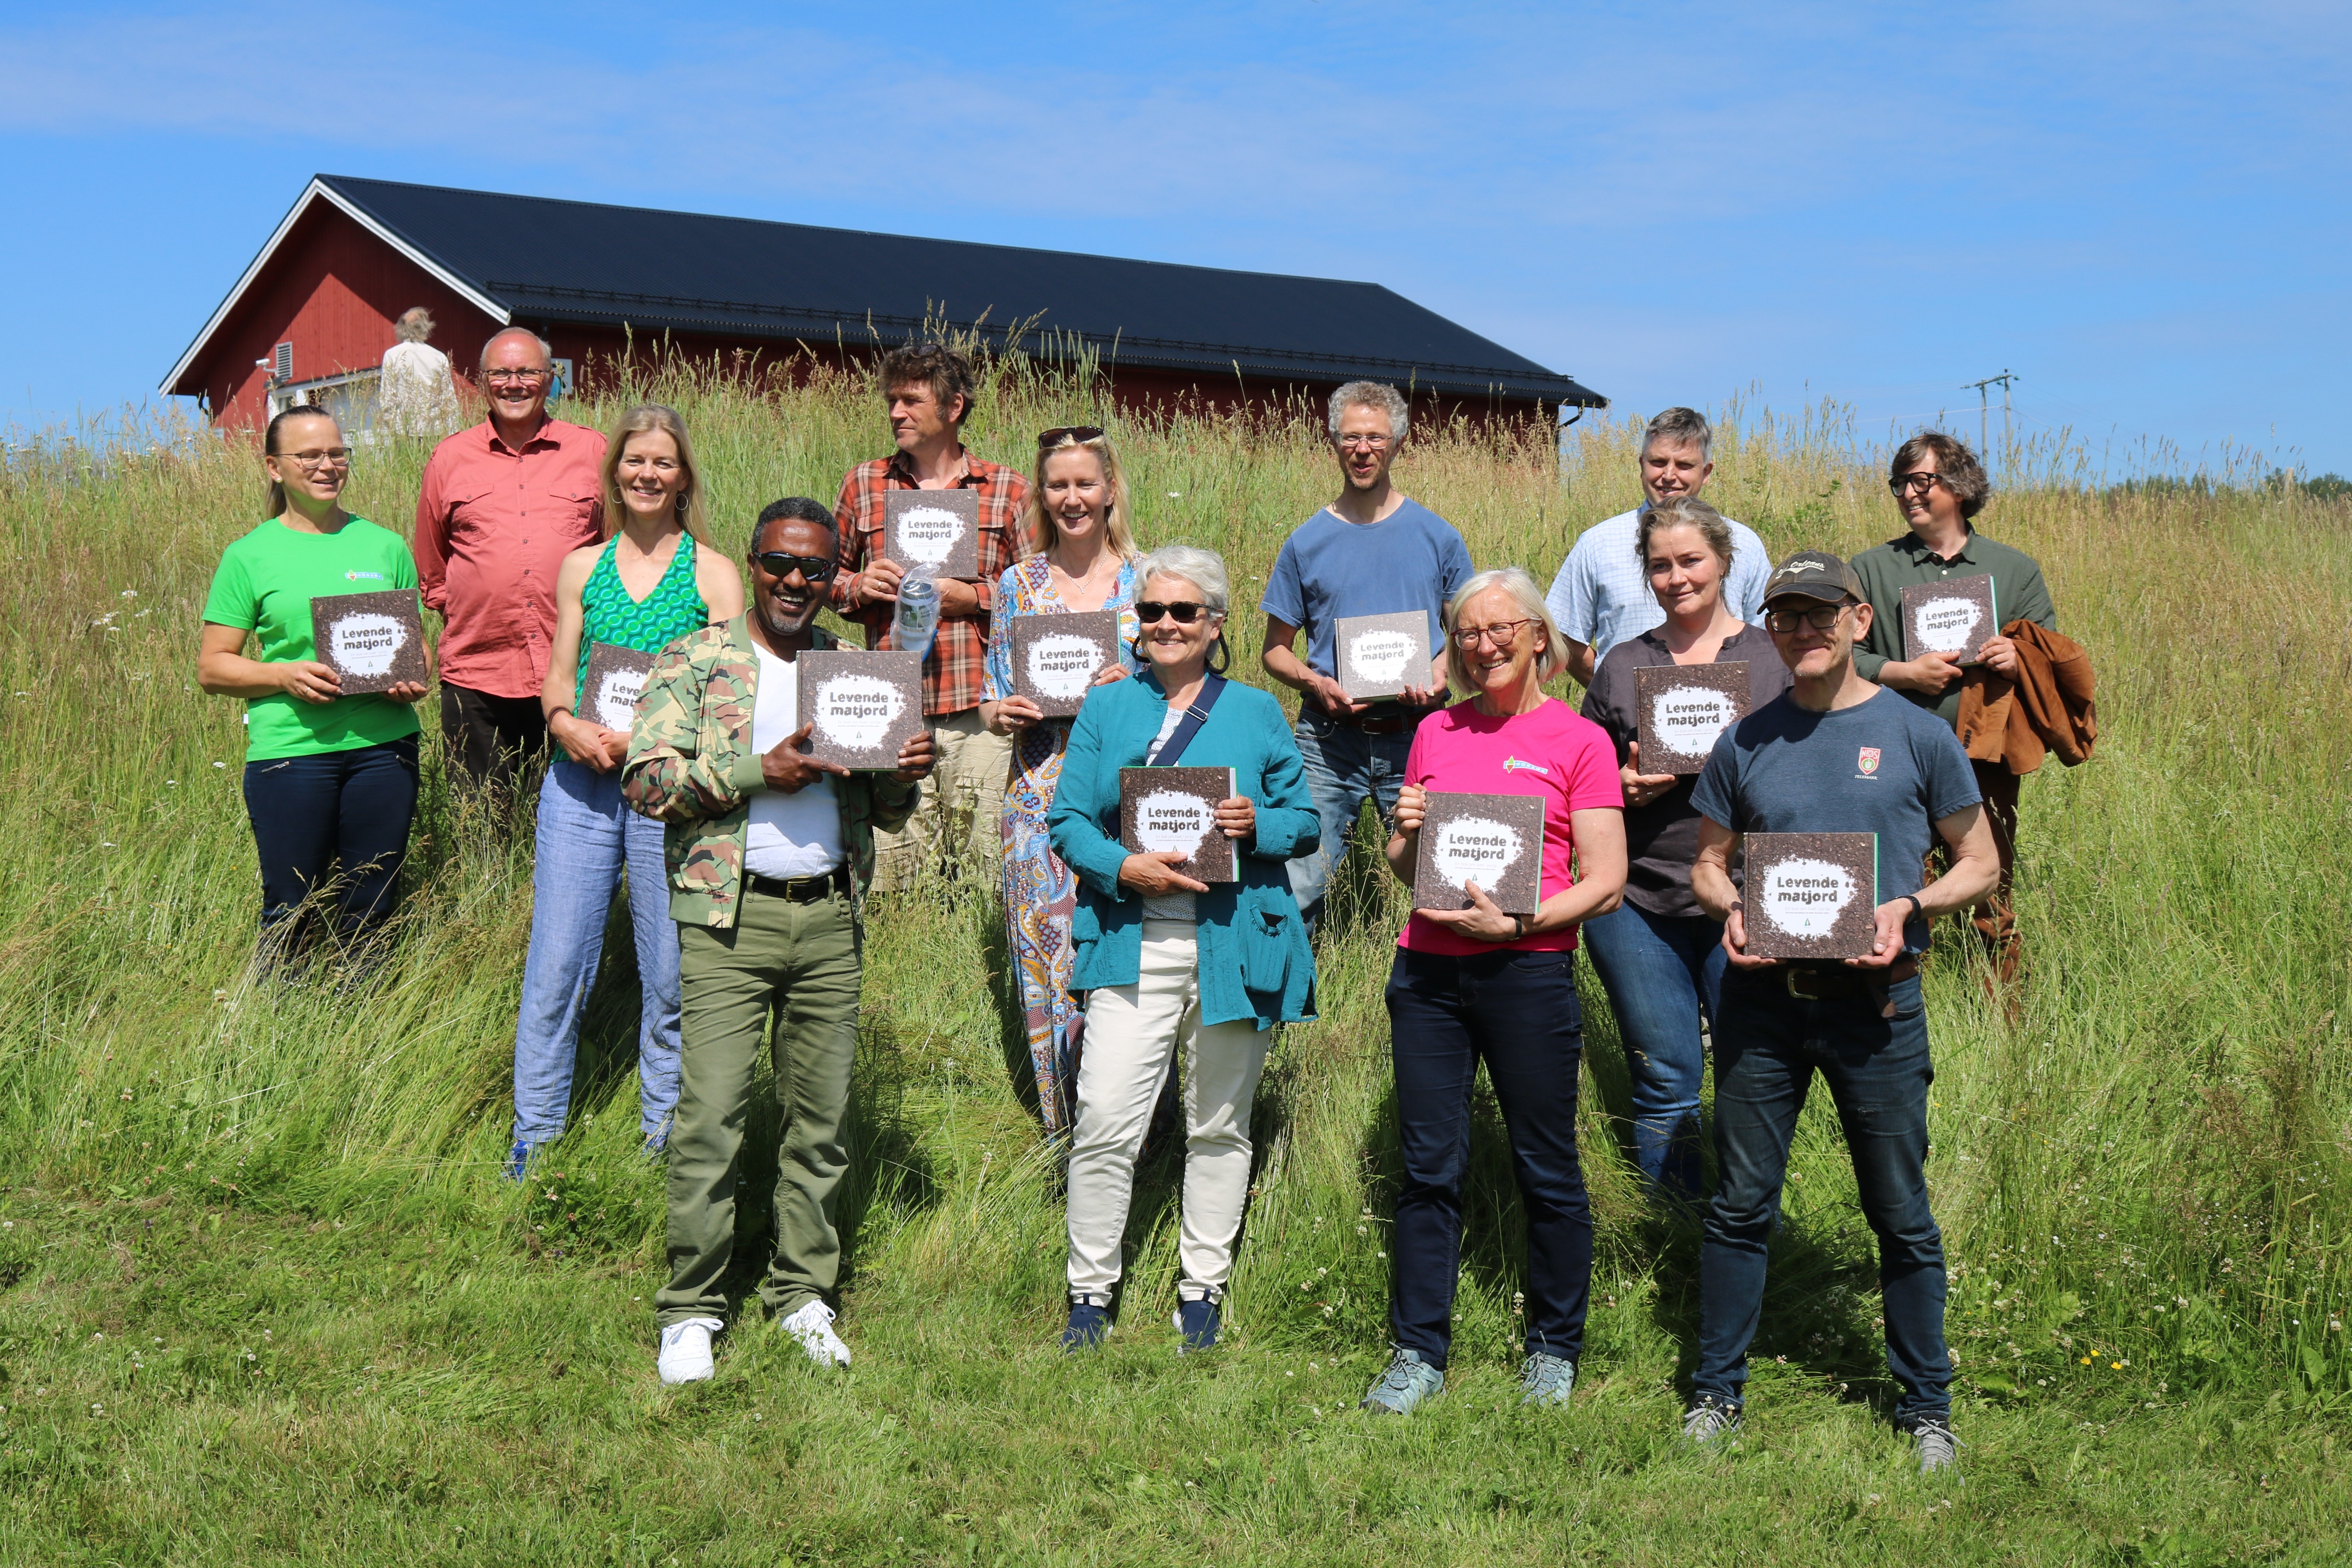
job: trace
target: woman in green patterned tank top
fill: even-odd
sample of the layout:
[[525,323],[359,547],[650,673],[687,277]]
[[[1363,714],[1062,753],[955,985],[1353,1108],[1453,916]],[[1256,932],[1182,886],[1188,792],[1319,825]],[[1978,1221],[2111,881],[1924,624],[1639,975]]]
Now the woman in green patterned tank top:
[[733,563],[709,543],[699,480],[683,421],[669,408],[647,405],[629,410],[610,437],[603,479],[604,516],[620,523],[614,537],[565,557],[556,584],[558,621],[541,704],[562,753],[548,769],[538,808],[532,931],[516,1039],[514,1140],[509,1173],[520,1180],[535,1150],[562,1135],[569,1110],[580,1025],[597,969],[611,901],[625,870],[642,994],[639,1047],[641,1126],[650,1152],[663,1148],[677,1092],[680,1012],[677,935],[668,910],[661,823],[628,811],[618,788],[636,691],[651,658],[674,639],[744,610],[741,580]]

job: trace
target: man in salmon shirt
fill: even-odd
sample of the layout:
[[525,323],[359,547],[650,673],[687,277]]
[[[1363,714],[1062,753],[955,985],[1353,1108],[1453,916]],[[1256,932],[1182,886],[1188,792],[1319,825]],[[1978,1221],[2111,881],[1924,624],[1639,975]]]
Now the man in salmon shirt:
[[487,420],[443,439],[427,462],[420,492],[413,545],[423,601],[445,620],[438,647],[441,726],[450,763],[467,781],[507,791],[525,760],[543,752],[548,735],[539,697],[548,670],[555,618],[554,591],[559,566],[567,552],[602,538],[601,470],[607,442],[598,431],[549,417],[545,410],[554,377],[550,346],[529,329],[510,326],[494,334],[482,348],[479,383],[489,402]]

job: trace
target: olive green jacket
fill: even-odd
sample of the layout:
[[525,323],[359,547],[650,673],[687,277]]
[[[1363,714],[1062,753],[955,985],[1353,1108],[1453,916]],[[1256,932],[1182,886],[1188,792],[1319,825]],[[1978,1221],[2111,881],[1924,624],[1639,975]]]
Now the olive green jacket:
[[[623,795],[633,809],[666,823],[665,846],[672,918],[684,924],[732,929],[740,904],[750,798],[763,787],[761,753],[751,744],[760,664],[743,616],[681,637],[661,651],[643,688],[622,777]],[[856,912],[860,918],[874,864],[874,831],[901,826],[914,805],[918,786],[882,773],[858,773],[835,781]],[[814,647],[831,650],[837,641],[821,628],[813,628]]]

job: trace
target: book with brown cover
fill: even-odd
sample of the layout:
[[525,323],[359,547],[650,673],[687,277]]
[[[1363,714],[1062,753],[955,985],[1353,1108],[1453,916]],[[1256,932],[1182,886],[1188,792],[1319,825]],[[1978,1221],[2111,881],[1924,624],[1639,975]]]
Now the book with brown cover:
[[656,656],[601,641],[593,641],[580,692],[575,693],[575,713],[607,729],[626,733],[632,729],[637,702]]
[[1759,957],[1835,961],[1870,956],[1875,938],[1874,910],[1878,902],[1876,835],[1870,833],[1749,833],[1741,842],[1745,867],[1742,898],[1747,954]]
[[797,709],[792,728],[813,725],[805,750],[813,756],[857,771],[892,772],[904,743],[927,729],[922,703],[921,662],[918,655],[898,651],[807,650],[796,657]]
[[1540,902],[1540,873],[1545,835],[1544,801],[1538,795],[1433,792],[1424,794],[1424,817],[1419,833],[1413,891],[1414,908],[1452,911],[1474,907],[1464,885],[1472,880],[1505,913],[1533,916]]
[[938,577],[971,579],[978,577],[979,495],[973,489],[960,488],[941,490],[891,489],[885,493],[884,557],[911,569],[919,564],[929,564]]
[[1030,698],[1047,717],[1069,717],[1077,714],[1097,672],[1118,660],[1119,618],[1116,610],[1015,616],[1007,624],[1014,692]]
[[1637,716],[1638,773],[1648,775],[1700,773],[1719,733],[1749,712],[1750,690],[1747,661],[1641,667],[1633,671]]
[[1347,698],[1359,701],[1398,696],[1408,688],[1427,684],[1433,660],[1425,612],[1415,611],[1337,618],[1334,624],[1334,646],[1337,678]]
[[311,602],[315,658],[337,671],[343,695],[383,691],[398,684],[426,681],[425,640],[416,589],[402,589],[314,597]]
[[1916,659],[1928,651],[1942,652],[1962,666],[1980,661],[1983,643],[1998,634],[1999,621],[1995,580],[1989,573],[1904,587],[1901,591],[1902,631],[1906,659]]
[[1213,884],[1235,881],[1234,842],[1213,826],[1215,805],[1237,794],[1234,772],[1230,767],[1125,767],[1120,770],[1119,828],[1121,844],[1132,853],[1180,852],[1187,858],[1174,868],[1201,882]]

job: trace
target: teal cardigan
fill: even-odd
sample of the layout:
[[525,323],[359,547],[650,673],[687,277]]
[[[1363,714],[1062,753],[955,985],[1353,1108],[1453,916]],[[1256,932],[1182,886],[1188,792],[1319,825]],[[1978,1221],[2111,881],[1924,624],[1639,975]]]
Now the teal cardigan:
[[[1255,805],[1254,835],[1236,843],[1236,883],[1216,884],[1197,898],[1197,971],[1202,1024],[1251,1020],[1260,1028],[1314,1016],[1314,960],[1288,879],[1286,862],[1317,848],[1321,834],[1297,745],[1279,703],[1262,690],[1231,680],[1180,760],[1186,766],[1231,766],[1239,793]],[[1141,900],[1118,879],[1129,852],[1118,840],[1119,771],[1141,765],[1165,719],[1168,698],[1152,672],[1092,689],[1074,723],[1048,822],[1051,847],[1079,879],[1079,896],[1070,931],[1076,956],[1073,990],[1138,984],[1141,953]]]

